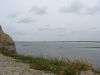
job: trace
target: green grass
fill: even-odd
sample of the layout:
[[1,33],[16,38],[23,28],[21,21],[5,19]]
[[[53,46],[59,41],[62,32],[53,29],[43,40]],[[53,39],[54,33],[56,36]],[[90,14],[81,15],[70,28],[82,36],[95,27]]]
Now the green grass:
[[5,51],[7,52],[1,52],[3,55],[11,57],[21,61],[21,62],[28,63],[30,64],[30,68],[37,69],[38,70],[42,70],[46,72],[50,72],[58,75],[77,75],[75,74],[79,75],[81,71],[93,70],[93,66],[87,62],[86,61],[78,60],[63,59],[60,60],[56,59],[48,59],[41,57],[34,57],[28,56],[20,55],[12,51],[10,52]]

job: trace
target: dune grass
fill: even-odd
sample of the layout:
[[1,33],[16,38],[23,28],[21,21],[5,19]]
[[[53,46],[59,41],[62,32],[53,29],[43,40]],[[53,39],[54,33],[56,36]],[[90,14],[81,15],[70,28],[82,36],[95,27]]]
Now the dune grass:
[[63,59],[59,59],[61,60],[54,58],[56,59],[48,59],[41,57],[36,57],[28,56],[20,55],[12,51],[10,52],[5,51],[7,52],[0,52],[1,53],[6,56],[8,56],[21,61],[21,62],[28,63],[30,64],[30,68],[37,69],[38,70],[42,70],[46,72],[50,72],[58,75],[80,75],[81,70],[82,71],[93,70],[93,66],[87,62],[86,61],[78,60]]

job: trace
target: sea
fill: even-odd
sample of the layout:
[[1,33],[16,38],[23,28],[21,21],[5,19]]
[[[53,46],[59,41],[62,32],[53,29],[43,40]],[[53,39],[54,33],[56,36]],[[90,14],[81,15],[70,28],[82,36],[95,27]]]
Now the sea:
[[19,54],[27,55],[32,56],[37,56],[35,57],[40,56],[38,57],[42,56],[48,58],[56,58],[60,59],[65,58],[63,59],[68,58],[74,60],[83,60],[87,61],[97,67],[100,67],[100,41],[44,41],[38,42],[40,41],[34,42],[17,42],[19,41],[15,42],[17,51]]

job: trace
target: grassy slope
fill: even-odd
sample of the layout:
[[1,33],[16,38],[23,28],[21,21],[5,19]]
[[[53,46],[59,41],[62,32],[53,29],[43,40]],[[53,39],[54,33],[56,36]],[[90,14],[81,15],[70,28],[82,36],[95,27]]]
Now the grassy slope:
[[12,42],[12,40],[6,33],[2,32],[0,32],[0,43],[1,41],[6,43],[11,42]]
[[77,60],[61,59],[63,60],[53,59],[46,59],[42,57],[35,57],[20,55],[13,52],[0,52],[3,54],[7,56],[9,56],[13,58],[18,59],[19,62],[19,60],[25,63],[29,63],[31,68],[32,68],[45,71],[47,72],[51,72],[56,74],[59,75],[76,75],[77,72],[79,75],[80,71],[94,70],[93,69],[92,64],[91,66],[88,62]]

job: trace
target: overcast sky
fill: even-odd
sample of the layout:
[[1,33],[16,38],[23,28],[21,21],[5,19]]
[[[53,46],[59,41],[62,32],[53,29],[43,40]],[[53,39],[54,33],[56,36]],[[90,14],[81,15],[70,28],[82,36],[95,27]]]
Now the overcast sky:
[[97,41],[99,40],[100,42],[100,0],[0,0],[0,23],[2,26],[4,31],[10,35],[15,41]]

